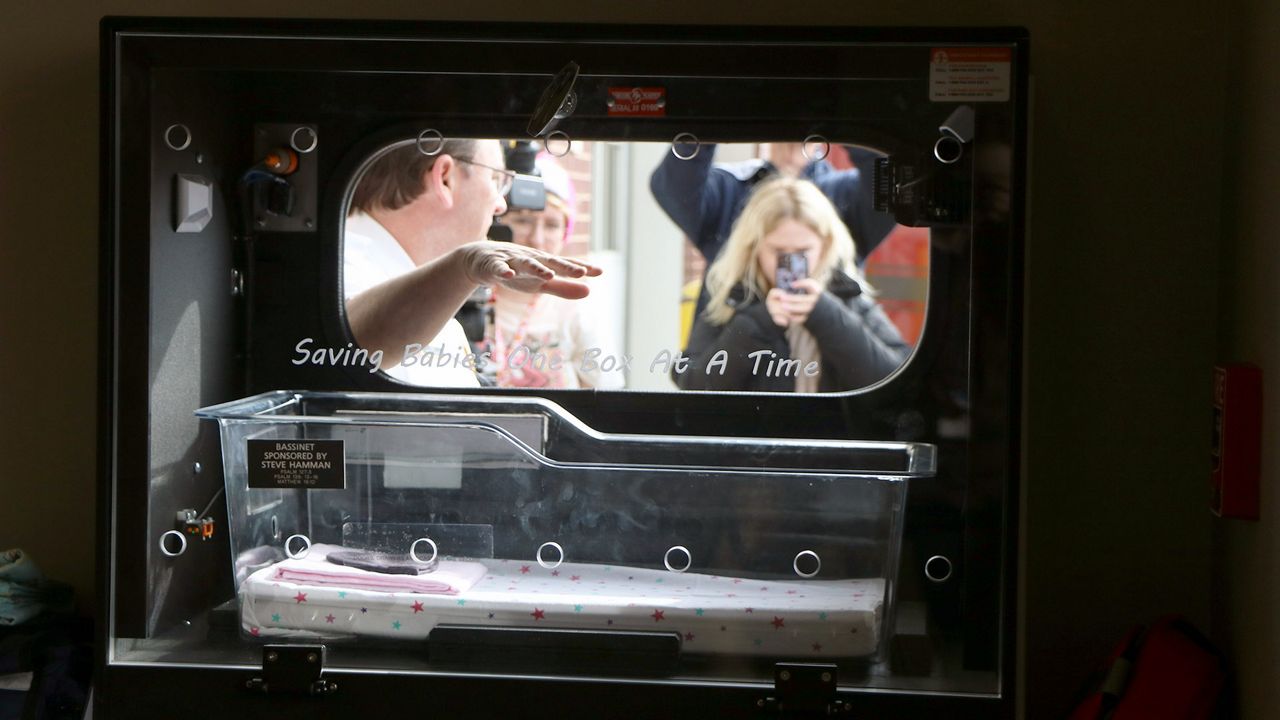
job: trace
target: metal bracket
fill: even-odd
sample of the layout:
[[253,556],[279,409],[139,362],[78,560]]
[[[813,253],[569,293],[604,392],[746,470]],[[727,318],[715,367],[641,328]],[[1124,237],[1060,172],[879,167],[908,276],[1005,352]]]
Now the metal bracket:
[[837,666],[832,664],[777,663],[775,667],[775,695],[757,700],[757,707],[769,716],[787,718],[832,717],[850,717],[852,708],[850,704],[839,700],[837,696]]
[[[267,157],[276,148],[287,149],[297,153],[298,161],[296,170],[285,175],[275,177],[275,181],[254,183],[250,188],[251,226],[253,230],[263,232],[315,232],[318,225],[318,201],[319,189],[317,153],[318,140],[317,126],[313,124],[283,123],[257,123],[253,137],[254,157],[260,159]],[[272,197],[272,189],[283,194]]]
[[266,645],[263,649],[262,677],[246,681],[246,689],[263,693],[300,694],[318,696],[330,695],[338,689],[335,683],[322,678],[325,655],[325,645]]

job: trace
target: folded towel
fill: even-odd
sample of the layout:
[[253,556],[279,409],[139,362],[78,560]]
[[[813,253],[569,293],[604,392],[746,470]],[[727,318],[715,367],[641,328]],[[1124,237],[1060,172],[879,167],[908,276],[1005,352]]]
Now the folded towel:
[[318,544],[312,546],[307,555],[302,558],[284,560],[276,565],[271,575],[273,580],[306,585],[333,586],[387,593],[401,592],[425,594],[454,595],[467,590],[486,573],[486,566],[478,562],[439,560],[437,570],[427,575],[386,574],[333,564],[327,561],[328,552],[344,549],[338,546]]
[[10,626],[19,624],[37,616],[45,609],[42,600],[45,593],[43,587],[44,579],[39,569],[26,553],[19,549],[12,549],[0,553],[0,626]]

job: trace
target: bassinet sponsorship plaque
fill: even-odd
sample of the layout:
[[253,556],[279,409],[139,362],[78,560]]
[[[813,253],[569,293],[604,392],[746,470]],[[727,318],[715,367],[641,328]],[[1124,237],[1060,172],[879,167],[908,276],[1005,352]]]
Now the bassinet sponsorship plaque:
[[307,489],[345,489],[345,449],[343,440],[259,440],[247,439],[248,484],[249,488],[268,489],[302,488]]

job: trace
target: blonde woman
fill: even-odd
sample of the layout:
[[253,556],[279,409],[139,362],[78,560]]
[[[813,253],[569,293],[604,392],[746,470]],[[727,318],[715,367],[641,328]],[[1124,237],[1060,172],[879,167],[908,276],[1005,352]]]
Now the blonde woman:
[[688,349],[689,367],[675,378],[684,389],[796,392],[840,391],[858,388],[877,382],[899,368],[910,350],[870,293],[854,265],[854,241],[827,197],[810,181],[781,178],[758,187],[734,225],[726,245],[707,273],[708,302],[692,328]]

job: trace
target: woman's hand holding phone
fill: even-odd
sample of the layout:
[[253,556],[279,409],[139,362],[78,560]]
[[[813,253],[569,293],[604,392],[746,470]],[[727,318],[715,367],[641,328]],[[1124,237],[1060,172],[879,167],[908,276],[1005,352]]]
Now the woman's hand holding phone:
[[790,292],[778,287],[772,288],[765,297],[765,304],[770,316],[777,325],[785,328],[794,323],[804,323],[815,306],[822,292],[822,286],[814,279],[806,277],[792,280]]

